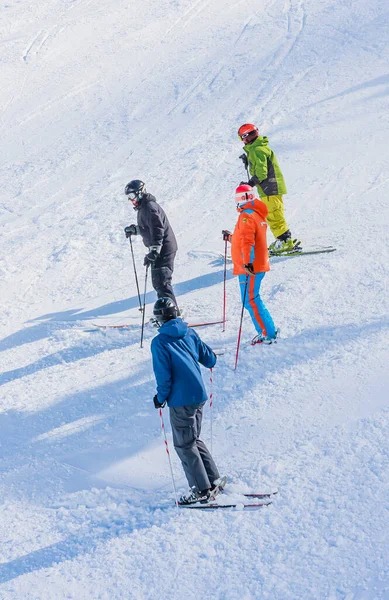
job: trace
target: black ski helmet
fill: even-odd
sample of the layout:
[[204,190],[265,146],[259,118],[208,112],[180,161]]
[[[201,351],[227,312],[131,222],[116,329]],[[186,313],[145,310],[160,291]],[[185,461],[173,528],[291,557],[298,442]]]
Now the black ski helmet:
[[178,309],[174,302],[171,298],[167,297],[162,297],[157,300],[154,305],[153,313],[157,321],[162,324],[172,319],[177,318],[178,314]]
[[124,192],[126,196],[130,196],[131,195],[135,196],[139,199],[146,191],[145,183],[140,180],[136,179],[131,181],[125,186],[125,188]]

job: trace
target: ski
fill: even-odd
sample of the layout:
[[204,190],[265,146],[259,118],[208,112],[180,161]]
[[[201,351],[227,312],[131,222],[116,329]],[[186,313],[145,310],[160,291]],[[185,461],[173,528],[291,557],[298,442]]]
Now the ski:
[[225,354],[226,350],[225,348],[212,348],[212,349],[216,356],[223,356]]
[[188,323],[188,326],[192,328],[207,326],[215,325],[224,323],[223,322],[223,320],[216,320],[218,321],[214,321],[195,323]]
[[[307,255],[311,255],[325,253],[330,253],[336,251],[336,248],[332,246],[324,246],[326,247],[307,249],[309,250],[300,249],[292,250],[292,251],[279,254],[269,252],[269,257],[272,262],[274,258],[290,257],[300,256]],[[232,263],[231,256],[227,256],[227,262]],[[220,257],[224,259],[224,255],[220,254]]]
[[128,324],[108,325],[99,324],[95,323],[91,323],[91,326],[101,329],[124,329],[129,328],[133,325]]
[[[128,329],[134,326],[134,324],[111,324],[113,325],[105,324],[91,323],[91,327],[92,326],[96,328],[105,330],[108,329]],[[222,324],[224,320],[216,320],[218,321],[213,321],[194,323],[187,323],[190,328],[202,327],[220,324]]]
[[305,255],[309,255],[325,253],[330,253],[336,251],[336,248],[332,247],[333,246],[328,246],[328,247],[308,249],[309,250],[298,249],[278,254],[269,252],[270,259],[286,257],[292,257]]
[[278,489],[277,491],[266,493],[247,493],[241,494],[244,496],[248,498],[257,498],[261,499],[266,498],[270,498],[278,494]]
[[198,504],[178,505],[179,508],[204,510],[225,509],[237,508],[250,509],[256,509],[271,505],[273,503],[270,501],[265,502],[246,504],[235,503],[227,504],[210,503],[206,504]]

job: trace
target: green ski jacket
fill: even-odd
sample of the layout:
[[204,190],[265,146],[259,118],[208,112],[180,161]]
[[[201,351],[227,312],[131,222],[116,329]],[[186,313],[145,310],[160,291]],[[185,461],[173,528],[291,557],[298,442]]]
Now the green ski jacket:
[[287,193],[287,191],[283,176],[274,153],[268,146],[268,138],[265,136],[260,136],[250,144],[248,144],[243,148],[248,156],[250,174],[257,177],[260,183],[256,185],[260,197],[276,195],[282,195]]

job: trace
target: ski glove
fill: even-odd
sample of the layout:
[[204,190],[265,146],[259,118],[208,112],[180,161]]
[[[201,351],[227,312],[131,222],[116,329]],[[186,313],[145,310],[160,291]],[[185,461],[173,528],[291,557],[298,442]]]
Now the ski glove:
[[252,275],[254,275],[254,271],[253,264],[251,263],[247,263],[249,264],[244,264],[243,267],[247,274]]
[[246,154],[247,153],[243,153],[243,154],[238,157],[242,160],[242,161],[246,169],[248,168],[248,158]]
[[131,224],[131,225],[124,228],[125,234],[127,239],[128,238],[132,236],[130,235],[136,235],[138,234],[137,227],[135,224]]
[[222,230],[223,240],[224,241],[226,241],[231,242],[232,234],[229,230]]
[[162,403],[161,404],[158,400],[158,396],[156,394],[153,399],[154,405],[156,409],[163,408],[165,407],[166,403],[166,401],[165,401]]
[[149,266],[154,264],[159,255],[159,253],[157,250],[153,249],[147,254],[146,255],[144,259],[144,266],[148,267]]
[[242,181],[241,180],[240,185],[249,185],[252,187],[253,187],[260,184],[260,182],[257,176],[253,175],[248,181]]
[[254,175],[249,179],[248,184],[249,185],[252,187],[253,187],[260,184],[260,181],[256,175]]

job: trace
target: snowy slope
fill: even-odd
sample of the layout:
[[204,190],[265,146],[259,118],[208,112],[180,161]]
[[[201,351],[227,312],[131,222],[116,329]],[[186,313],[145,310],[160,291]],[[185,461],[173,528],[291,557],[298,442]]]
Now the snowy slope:
[[[13,0],[1,6],[0,167],[1,296],[0,493],[0,599],[189,599],[209,596],[222,600],[369,599],[389,599],[388,298],[388,207],[389,16],[385,2],[295,0],[260,2],[150,1],[32,0],[26,4]],[[130,253],[122,228],[135,218],[122,193],[127,180],[141,178],[167,211],[180,243],[174,281],[180,303],[190,320],[221,316],[223,276],[221,229],[235,225],[234,187],[244,177],[236,128],[247,120],[256,122],[275,150],[287,181],[286,213],[292,231],[305,245],[334,244],[336,254],[275,260],[263,284],[263,296],[283,337],[276,346],[251,348],[252,326],[246,315],[238,371],[232,370],[240,309],[236,280],[227,279],[227,331],[212,327],[201,333],[211,345],[227,349],[214,371],[213,451],[222,472],[230,476],[228,492],[279,489],[272,507],[253,512],[179,513],[171,506],[172,486],[158,418],[152,404],[155,387],[148,348],[154,331],[147,329],[144,349],[139,348],[139,311]],[[128,330],[90,331],[91,323],[129,323]],[[185,490],[185,481],[176,456],[172,456],[178,487]],[[138,239],[134,245],[143,290],[142,245]],[[204,440],[210,444],[210,409],[205,410]],[[156,295],[147,293],[149,315]]]

